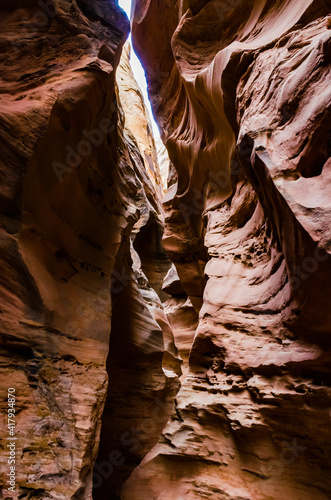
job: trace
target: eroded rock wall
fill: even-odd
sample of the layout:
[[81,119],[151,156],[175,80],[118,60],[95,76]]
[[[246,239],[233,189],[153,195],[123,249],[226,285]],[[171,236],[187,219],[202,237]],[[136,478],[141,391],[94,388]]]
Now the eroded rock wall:
[[[155,185],[160,181],[155,156],[147,159],[139,138],[125,128],[125,105],[122,109],[114,74],[129,30],[127,17],[112,0],[1,2],[0,66],[1,66],[0,129],[1,129],[0,186],[1,413],[6,416],[7,388],[16,388],[16,490],[8,493],[7,420],[1,419],[1,498],[92,499],[92,469],[98,454],[100,433],[105,434],[105,425],[117,426],[116,439],[134,426],[142,433],[131,465],[112,440],[116,427],[110,427],[98,457],[106,457],[108,471],[115,463],[124,479],[156,441],[173,405],[181,367],[161,302],[142,270],[142,265],[132,242],[151,220],[154,225],[155,248],[162,236],[162,212]],[[94,482],[96,488],[100,480],[115,492],[121,480],[97,469]],[[156,399],[161,408],[157,427],[143,426],[149,409]],[[123,417],[120,425],[107,410],[114,405]],[[135,390],[136,402],[129,399]]]
[[[181,372],[181,360],[174,342],[173,333],[160,298],[162,294],[161,286],[170,264],[161,244],[164,224],[164,216],[161,204],[160,175],[151,125],[141,92],[132,74],[129,58],[129,46],[125,45],[116,77],[123,118],[123,142],[127,145],[133,167],[133,178],[139,189],[133,193],[134,203],[140,215],[131,229],[129,238],[123,239],[116,259],[111,290],[112,306],[111,330],[107,368],[109,383],[106,402],[102,418],[102,430],[100,438],[100,448],[95,468],[94,500],[117,497],[123,483],[157,441],[172,411],[175,396],[178,391]],[[129,173],[124,179],[130,180]]]
[[189,370],[178,395],[172,416],[159,441],[123,487],[121,500],[161,499],[276,500],[326,500],[331,497],[330,466],[331,445],[330,352],[330,180],[330,1],[255,0],[159,2],[147,0],[134,3],[133,40],[147,74],[151,99],[176,175],[166,196],[166,226],[164,245],[177,270],[181,287],[169,276],[168,291],[173,290],[173,310],[182,307],[188,297],[199,315],[199,322],[189,354]]

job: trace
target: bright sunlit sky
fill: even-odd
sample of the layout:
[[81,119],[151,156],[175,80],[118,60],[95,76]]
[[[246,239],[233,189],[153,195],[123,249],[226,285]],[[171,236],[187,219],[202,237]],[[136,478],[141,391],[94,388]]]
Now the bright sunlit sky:
[[[144,71],[139,60],[134,51],[132,47],[131,34],[129,39],[131,46],[131,64],[134,76],[140,87],[142,91],[146,105],[149,111],[152,122],[153,130],[155,138],[159,136],[159,131],[157,126],[154,120],[148,96],[147,89],[147,84]],[[119,4],[121,8],[125,11],[130,19],[131,5],[131,0],[119,0]]]

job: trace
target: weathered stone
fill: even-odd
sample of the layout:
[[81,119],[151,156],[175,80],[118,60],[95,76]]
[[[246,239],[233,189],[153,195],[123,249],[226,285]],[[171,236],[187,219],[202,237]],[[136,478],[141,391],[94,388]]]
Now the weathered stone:
[[[1,412],[6,416],[7,388],[16,388],[16,488],[14,496],[8,491],[7,420],[1,419],[1,498],[92,499],[92,468],[98,454],[100,435],[106,436],[99,451],[99,457],[108,456],[107,472],[113,464],[117,473],[110,477],[96,466],[94,478],[95,497],[100,483],[115,492],[133,468],[156,441],[172,407],[180,373],[180,365],[171,330],[160,301],[141,269],[134,268],[132,242],[146,225],[153,223],[150,233],[155,240],[155,246],[161,247],[163,219],[159,197],[155,187],[160,181],[154,148],[147,152],[154,140],[140,129],[128,131],[134,112],[146,124],[141,96],[127,102],[123,112],[115,87],[115,72],[129,28],[129,21],[114,1],[42,2],[22,1],[1,3],[0,65],[2,70],[0,112],[1,146],[0,160],[1,266],[0,290],[1,304]],[[116,440],[134,425],[141,429],[141,444],[132,462],[112,452]],[[162,408],[157,425],[151,430],[149,410],[157,400]],[[121,420],[117,430],[105,428],[109,420],[113,426],[117,417],[109,417],[108,408],[114,405]],[[170,265],[163,253],[161,276],[165,275]],[[126,62],[127,87],[134,83]],[[113,358],[122,353],[125,345],[127,360]]]
[[[5,417],[1,424],[1,498],[76,500],[198,500],[328,500],[331,496],[330,273],[330,33],[330,0],[236,0],[134,1],[132,25],[134,44],[146,70],[152,106],[167,150],[153,138],[150,118],[129,64],[128,20],[115,1],[5,0],[1,4],[0,65],[0,120],[1,140],[0,163],[0,332],[1,408]],[[8,494],[7,388],[16,394],[16,492]]]
[[[146,70],[153,109],[177,175],[177,182],[166,197],[166,225],[164,245],[175,264],[187,295],[194,298],[201,297],[199,322],[189,355],[190,369],[176,398],[176,407],[158,443],[131,476],[122,489],[122,500],[160,499],[277,500],[281,498],[326,500],[331,496],[330,355],[330,208],[327,196],[330,192],[330,1],[193,1],[164,2],[136,2],[132,26],[134,43]],[[209,255],[202,254],[205,245]]]

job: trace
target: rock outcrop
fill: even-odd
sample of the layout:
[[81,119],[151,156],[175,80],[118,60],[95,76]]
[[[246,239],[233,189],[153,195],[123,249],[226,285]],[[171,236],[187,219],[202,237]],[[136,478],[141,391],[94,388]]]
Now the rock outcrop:
[[[131,87],[138,100],[126,103],[123,111],[119,97],[126,90],[116,89],[115,74],[129,30],[128,18],[115,2],[101,0],[69,2],[57,0],[19,0],[1,3],[0,67],[2,72],[0,106],[1,151],[0,156],[1,272],[0,276],[1,326],[1,411],[7,416],[7,388],[16,390],[16,484],[14,493],[8,490],[8,439],[7,419],[1,419],[1,498],[92,499],[93,466],[98,456],[94,474],[94,497],[99,499],[104,487],[115,496],[122,482],[157,440],[172,408],[180,373],[180,362],[173,341],[172,331],[158,296],[149,281],[148,274],[165,276],[170,264],[161,247],[163,216],[156,186],[161,183],[154,145],[147,130],[130,130],[134,108],[142,97]],[[140,256],[143,230],[150,235],[149,262]],[[141,105],[135,112],[148,127],[148,120]],[[159,409],[151,425],[156,400]],[[137,432],[132,443],[132,428]]]
[[[180,283],[172,269],[165,285],[172,298],[175,314],[189,299],[200,319],[196,331],[190,338],[189,369],[176,400],[175,409],[158,443],[131,476],[122,489],[121,500],[161,499],[274,500],[328,500],[331,496],[330,291],[331,287],[330,230],[330,45],[330,1],[260,0],[157,2],[135,2],[132,26],[134,45],[146,70],[153,109],[176,174],[166,196],[166,224],[164,247],[176,267]],[[173,323],[175,338],[185,322],[179,319]]]
[[[133,1],[132,40],[146,71],[152,105],[166,149],[152,137],[152,128],[141,92],[131,73],[128,44],[129,21],[115,0],[3,0],[1,6],[0,79],[0,259],[1,411],[0,497],[4,499],[112,500],[327,500],[331,498],[331,280],[330,237],[331,0],[139,0]],[[15,441],[15,492],[9,490],[8,442]],[[15,426],[8,425],[8,391],[15,396]]]

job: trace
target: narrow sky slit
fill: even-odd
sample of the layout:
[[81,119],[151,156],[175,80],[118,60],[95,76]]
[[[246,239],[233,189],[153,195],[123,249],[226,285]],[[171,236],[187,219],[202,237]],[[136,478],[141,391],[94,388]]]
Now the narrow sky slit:
[[[138,84],[141,89],[147,109],[148,109],[152,123],[153,131],[155,138],[159,137],[159,130],[157,125],[153,117],[153,115],[147,89],[147,83],[144,70],[136,54],[133,49],[131,35],[130,35],[129,39],[131,46],[131,64],[133,73]],[[131,0],[119,0],[119,4],[121,8],[125,11],[130,19],[131,7]]]

